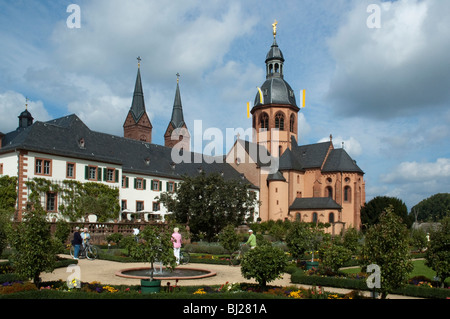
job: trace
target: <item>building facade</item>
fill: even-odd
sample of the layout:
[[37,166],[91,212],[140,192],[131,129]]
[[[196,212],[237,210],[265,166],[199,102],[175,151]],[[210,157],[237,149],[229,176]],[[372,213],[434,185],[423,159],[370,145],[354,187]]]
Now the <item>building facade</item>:
[[276,28],[274,28],[273,43],[266,56],[266,80],[258,90],[251,113],[253,126],[252,142],[238,140],[227,154],[227,162],[237,170],[245,175],[248,180],[260,189],[260,207],[259,212],[261,220],[295,220],[318,223],[329,223],[327,231],[335,234],[348,227],[361,228],[360,211],[365,202],[365,190],[364,173],[344,149],[335,149],[332,142],[332,135],[329,142],[298,146],[298,113],[301,109],[297,106],[294,91],[284,78],[284,57],[276,41]]
[[[273,42],[266,56],[266,79],[257,92],[252,110],[253,135],[249,141],[238,138],[222,161],[190,152],[190,135],[184,119],[178,78],[171,118],[164,134],[164,146],[152,143],[152,125],[146,111],[139,64],[132,102],[123,126],[123,137],[92,131],[74,114],[45,122],[35,121],[27,109],[19,115],[19,127],[14,131],[4,134],[0,133],[0,175],[18,176],[17,220],[21,220],[21,215],[27,204],[29,193],[26,182],[36,177],[44,178],[57,182],[69,179],[82,182],[95,181],[120,189],[121,218],[128,218],[130,212],[139,212],[142,219],[149,220],[154,213],[167,214],[166,207],[159,207],[157,197],[164,191],[174,192],[185,174],[191,176],[201,173],[220,173],[224,178],[237,179],[249,184],[250,188],[256,192],[260,203],[254,212],[254,220],[287,220],[330,224],[326,231],[337,233],[348,227],[360,228],[360,211],[365,202],[365,190],[364,173],[343,148],[335,149],[330,134],[330,141],[308,145],[298,145],[298,113],[300,109],[297,105],[294,91],[284,78],[284,58],[276,40],[275,27]],[[49,192],[41,199],[50,216],[58,217],[58,208],[62,200],[60,194]],[[191,160],[175,163],[171,156],[174,149],[185,153],[183,157]]]
[[[16,130],[5,134],[0,133],[0,175],[18,176],[16,220],[21,220],[29,198],[30,190],[25,183],[36,178],[44,178],[63,187],[63,180],[102,183],[119,190],[119,199],[121,207],[119,219],[129,219],[133,212],[143,220],[151,220],[154,215],[164,215],[169,213],[165,207],[156,201],[162,192],[175,192],[184,175],[195,176],[203,172],[207,174],[214,173],[220,174],[226,179],[235,179],[247,184],[258,195],[258,189],[248,181],[228,163],[216,161],[202,154],[189,153],[189,137],[177,141],[180,145],[168,143],[164,146],[151,143],[152,127],[145,106],[139,67],[132,103],[124,124],[124,137],[92,131],[74,114],[46,122],[34,121],[29,111],[25,110],[19,117],[19,125]],[[49,190],[41,199],[42,206],[47,210],[49,219],[60,218],[59,206],[63,203],[62,194]],[[173,113],[167,129],[187,128],[183,119],[179,87],[177,82]],[[173,147],[178,148],[183,145],[178,151],[185,152],[183,158],[189,160],[176,164],[172,159]],[[255,218],[259,217],[257,209],[251,211]]]

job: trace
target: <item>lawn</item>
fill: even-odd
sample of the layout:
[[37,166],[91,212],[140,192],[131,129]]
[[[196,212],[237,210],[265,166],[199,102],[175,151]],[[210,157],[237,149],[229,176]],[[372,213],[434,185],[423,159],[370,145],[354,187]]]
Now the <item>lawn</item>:
[[[410,274],[410,278],[416,277],[419,276],[424,276],[432,280],[436,275],[436,272],[434,271],[430,268],[425,265],[425,260],[421,259],[417,260],[413,260],[412,262],[414,266],[413,270]],[[359,267],[353,267],[355,268],[350,268],[342,269],[342,273],[343,272],[347,274],[355,274],[361,272],[361,268]],[[450,278],[447,278],[445,282],[450,284]]]

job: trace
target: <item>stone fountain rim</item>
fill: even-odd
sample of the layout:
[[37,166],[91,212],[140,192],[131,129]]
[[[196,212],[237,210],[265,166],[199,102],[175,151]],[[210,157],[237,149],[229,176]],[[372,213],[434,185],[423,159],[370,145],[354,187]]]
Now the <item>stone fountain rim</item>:
[[[178,269],[202,271],[207,273],[202,275],[181,277],[165,277],[155,276],[154,279],[163,280],[177,280],[200,279],[215,276],[217,273],[210,270],[198,268],[186,267],[182,267],[184,268],[178,268]],[[152,267],[136,267],[132,268],[128,268],[122,269],[116,272],[115,275],[121,277],[133,279],[149,279],[149,276],[145,276],[127,275],[122,273],[125,271],[130,271],[150,269]],[[166,266],[161,268],[166,269]]]

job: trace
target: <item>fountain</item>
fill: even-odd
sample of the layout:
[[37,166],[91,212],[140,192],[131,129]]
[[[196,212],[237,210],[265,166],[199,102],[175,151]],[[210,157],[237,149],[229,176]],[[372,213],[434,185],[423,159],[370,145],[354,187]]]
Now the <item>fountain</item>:
[[[159,271],[155,264],[154,269],[153,275],[154,279],[163,280],[172,280],[179,279],[177,280],[188,279],[198,279],[210,277],[216,275],[216,273],[209,270],[194,268],[182,267],[184,268],[175,268],[173,271],[164,267],[159,263]],[[118,271],[115,275],[126,278],[135,279],[149,279],[151,276],[151,267],[139,267],[137,268],[131,268],[125,269]]]

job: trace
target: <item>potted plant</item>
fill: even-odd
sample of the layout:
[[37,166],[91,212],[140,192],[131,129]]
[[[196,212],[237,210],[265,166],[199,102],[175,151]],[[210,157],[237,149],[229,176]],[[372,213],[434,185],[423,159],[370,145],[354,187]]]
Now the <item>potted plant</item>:
[[130,255],[137,260],[151,263],[150,264],[150,279],[141,279],[141,289],[142,293],[151,293],[160,291],[161,281],[154,278],[154,262],[160,262],[167,269],[173,270],[176,266],[176,260],[173,251],[173,246],[171,240],[171,234],[166,230],[160,229],[155,226],[148,226],[139,234],[140,240],[133,245],[130,250]]

